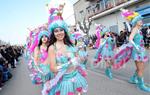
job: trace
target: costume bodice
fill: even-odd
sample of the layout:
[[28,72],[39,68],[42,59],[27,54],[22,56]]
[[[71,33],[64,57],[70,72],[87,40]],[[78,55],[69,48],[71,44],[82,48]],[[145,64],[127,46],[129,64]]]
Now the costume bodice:
[[141,31],[138,31],[135,35],[133,39],[133,40],[135,43],[137,45],[141,47],[144,47],[144,43],[143,36]]
[[46,49],[40,49],[40,55],[39,53],[40,62],[44,62],[48,56],[48,53]]
[[67,63],[70,59],[74,58],[75,56],[76,49],[73,47],[68,47],[67,45],[67,53],[66,54],[62,54],[62,53],[55,49],[56,51],[56,63],[59,65]]
[[115,41],[112,37],[108,37],[110,38],[105,39],[106,41],[106,45],[105,43],[104,47],[110,50],[113,50],[114,49]]

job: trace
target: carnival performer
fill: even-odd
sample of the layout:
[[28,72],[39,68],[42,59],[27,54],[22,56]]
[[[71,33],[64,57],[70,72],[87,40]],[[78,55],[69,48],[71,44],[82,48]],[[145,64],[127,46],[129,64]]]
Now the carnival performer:
[[133,84],[136,84],[138,88],[139,88],[144,91],[149,92],[150,92],[150,88],[145,85],[143,77],[144,69],[144,63],[148,61],[148,57],[146,56],[146,52],[145,52],[143,36],[141,30],[141,29],[143,25],[142,18],[143,18],[139,13],[123,9],[120,10],[122,10],[122,14],[127,21],[132,25],[131,33],[129,37],[129,43],[126,45],[122,46],[121,50],[115,55],[115,63],[113,67],[117,69],[121,67],[125,62],[126,64],[131,57],[135,62],[136,68],[136,69],[133,75],[130,79],[129,82]]
[[77,45],[78,51],[80,58],[84,58],[81,60],[84,62],[82,62],[85,66],[87,62],[87,60],[88,54],[86,50],[86,45],[84,44],[83,37],[80,37],[77,41]]
[[46,58],[47,59],[48,54],[47,49],[48,51],[49,37],[49,32],[45,30],[42,31],[41,30],[38,36],[38,45],[39,46],[35,47],[34,54],[34,62],[35,68],[38,72],[37,73],[34,77],[34,81],[37,82],[41,82],[42,84],[49,80],[53,77],[53,73],[51,72],[49,66],[50,68],[50,64],[46,63],[45,62]]
[[95,43],[95,47],[97,50],[100,44],[100,38],[101,40],[100,36],[101,38],[100,33],[100,28],[99,30],[100,26],[99,24],[95,24],[96,26],[96,36],[97,38]]
[[[34,33],[32,30],[30,33],[30,39],[32,43],[32,44],[28,49],[28,50],[30,54],[28,60],[29,61],[28,64],[28,69],[30,72],[29,76],[30,76],[32,83],[38,85],[42,85],[43,90],[44,88],[44,84],[48,81],[54,77],[54,75],[50,69],[50,64],[46,63],[45,62],[48,56],[48,52],[49,38],[50,34],[47,30],[45,25],[42,26],[35,29],[34,28]],[[50,95],[54,95],[52,90],[50,94]]]
[[87,74],[86,70],[86,66],[88,59],[88,52],[86,50],[86,46],[83,41],[83,37],[81,35],[77,40],[77,45],[76,45],[78,52],[78,54],[80,58],[80,66],[78,66],[78,68],[79,72],[83,75],[81,76],[85,76],[86,78]]
[[94,65],[97,65],[98,63],[99,62],[103,59],[106,64],[106,68],[105,72],[106,76],[110,78],[111,79],[113,78],[112,73],[112,69],[111,71],[112,67],[111,67],[113,63],[114,52],[115,44],[115,38],[112,36],[111,35],[110,30],[104,26],[102,25],[100,25],[101,33],[100,32],[101,36],[101,39],[102,37],[101,42],[101,43],[96,53],[95,59],[97,60],[94,61]]
[[[34,30],[28,29],[30,32],[30,34],[27,41],[27,48],[26,53],[27,51],[27,58],[26,56],[27,60],[27,65],[29,72],[30,70],[30,74],[31,80],[33,80],[33,75],[35,71],[36,73],[36,71],[34,67],[35,67],[34,62],[34,50],[37,45],[38,47],[38,35],[39,31],[38,33],[37,29],[32,29]],[[35,81],[33,81],[31,82],[35,83]]]
[[[78,68],[77,68],[80,63],[79,58],[77,52],[77,50],[72,43],[69,37],[68,32],[69,32],[68,29],[67,24],[63,21],[62,17],[58,17],[62,15],[57,15],[53,17],[54,18],[49,20],[51,20],[49,26],[49,32],[51,33],[50,40],[50,44],[48,50],[48,58],[46,63],[50,63],[50,68],[55,75],[54,79],[51,80],[44,85],[48,89],[43,89],[42,93],[44,94],[42,95],[51,95],[48,93],[50,93],[52,88],[55,88],[55,93],[52,95],[74,95],[78,93],[78,95],[82,95],[81,94],[86,92],[87,90],[87,82],[85,78],[79,73]],[[52,13],[51,16],[53,15]]]

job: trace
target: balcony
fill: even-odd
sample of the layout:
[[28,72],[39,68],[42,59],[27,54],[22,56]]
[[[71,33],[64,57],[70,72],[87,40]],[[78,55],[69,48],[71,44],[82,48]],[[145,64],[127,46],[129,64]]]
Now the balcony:
[[130,0],[114,0],[116,5],[119,5],[124,3],[128,1],[132,1]]
[[84,1],[93,2],[98,1],[100,0],[86,0]]
[[139,0],[98,0],[93,4],[94,3],[89,3],[93,5],[88,5],[91,7],[87,8],[88,14],[88,18],[92,18],[94,16],[98,14],[100,14],[109,10],[117,7],[127,3],[130,2],[134,3],[135,2]]

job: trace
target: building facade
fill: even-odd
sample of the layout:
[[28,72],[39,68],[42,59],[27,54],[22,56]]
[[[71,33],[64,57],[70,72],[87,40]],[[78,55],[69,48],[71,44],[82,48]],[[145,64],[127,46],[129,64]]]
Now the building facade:
[[93,19],[91,27],[90,25],[90,30],[89,34],[95,34],[95,23],[100,24],[102,24],[110,28],[110,30],[119,34],[121,32],[118,32],[124,29],[124,24],[122,23],[126,21],[125,20],[121,15],[120,9],[123,8],[131,10],[138,11],[144,18],[144,23],[150,23],[150,0],[79,0],[73,5],[74,9],[75,18],[76,24],[78,21],[82,22],[84,18],[89,19]]

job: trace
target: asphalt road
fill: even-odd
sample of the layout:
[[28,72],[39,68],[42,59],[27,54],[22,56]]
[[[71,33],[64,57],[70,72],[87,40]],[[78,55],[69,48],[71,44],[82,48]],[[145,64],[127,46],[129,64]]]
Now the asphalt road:
[[[115,77],[111,80],[106,77],[104,73],[105,67],[106,66],[100,65],[96,69],[92,69],[90,65],[90,64],[92,61],[93,55],[95,54],[95,50],[89,50],[89,61],[87,65],[88,69],[88,74],[87,78],[88,84],[89,85],[88,92],[86,95],[149,95],[149,93],[144,92],[140,90],[134,85],[127,82],[129,78],[133,73],[135,69],[135,67],[133,62],[131,59],[126,65],[123,69],[119,70],[113,70],[113,77]],[[21,58],[20,63],[17,67],[16,69],[12,69],[11,71],[13,74],[13,78],[8,81],[0,92],[0,95],[42,95],[40,94],[41,88],[41,86],[39,86],[32,84],[30,79],[28,69],[27,71],[26,60],[23,58]],[[150,64],[146,64],[145,65],[145,73],[144,75],[145,81],[149,86],[150,84]],[[149,53],[150,56],[150,51],[148,51]],[[150,61],[148,62],[150,63]]]

